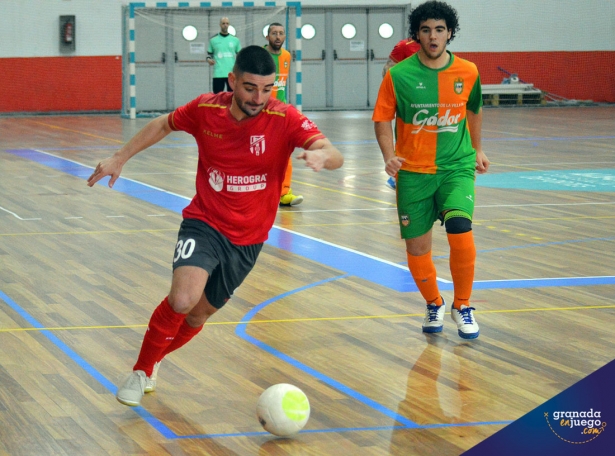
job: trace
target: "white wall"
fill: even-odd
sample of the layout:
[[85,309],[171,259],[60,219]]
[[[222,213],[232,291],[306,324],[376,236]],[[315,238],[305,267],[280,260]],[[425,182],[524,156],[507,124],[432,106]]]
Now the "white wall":
[[[459,12],[461,28],[459,35],[451,45],[453,51],[499,52],[510,51],[552,51],[615,50],[615,0],[448,0]],[[121,55],[121,4],[127,4],[128,0],[0,0],[0,57],[59,56],[59,15],[75,15],[77,23],[76,45],[77,51],[73,55]],[[360,3],[374,6],[403,5],[410,2],[399,0],[373,0],[369,1],[353,0],[303,0],[302,6],[355,6]],[[421,1],[410,1],[415,6]]]
[[72,54],[77,56],[92,55],[121,55],[122,40],[121,35],[121,10],[122,0],[0,0],[0,57],[14,57],[59,56],[59,15],[76,15],[76,52]]

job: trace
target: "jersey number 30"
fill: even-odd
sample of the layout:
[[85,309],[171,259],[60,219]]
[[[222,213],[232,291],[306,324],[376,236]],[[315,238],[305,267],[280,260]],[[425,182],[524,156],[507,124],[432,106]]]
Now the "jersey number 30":
[[193,254],[195,247],[195,239],[190,238],[186,240],[178,240],[176,247],[176,253],[173,262],[177,262],[180,258],[185,259],[189,258]]

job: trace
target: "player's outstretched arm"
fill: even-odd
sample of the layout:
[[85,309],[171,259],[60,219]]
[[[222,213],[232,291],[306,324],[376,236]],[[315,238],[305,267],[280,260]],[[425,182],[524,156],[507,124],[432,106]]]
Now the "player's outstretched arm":
[[145,149],[155,144],[164,138],[172,131],[168,123],[166,114],[152,120],[115,154],[99,162],[94,171],[87,181],[87,185],[91,187],[98,181],[106,176],[111,176],[108,187],[112,187],[119,176],[125,163],[133,156]]
[[324,168],[324,169],[333,170],[341,167],[343,163],[344,159],[339,150],[326,138],[315,141],[307,150],[305,150],[297,156],[297,159],[305,160],[307,166],[311,168],[315,171],[319,171]]

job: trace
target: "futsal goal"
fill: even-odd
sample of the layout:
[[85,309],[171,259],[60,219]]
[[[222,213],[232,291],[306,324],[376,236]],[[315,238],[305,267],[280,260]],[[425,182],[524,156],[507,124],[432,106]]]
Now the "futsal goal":
[[122,116],[127,118],[148,117],[171,111],[204,93],[211,92],[212,68],[206,61],[209,40],[219,32],[221,18],[227,17],[230,23],[229,32],[239,38],[242,46],[267,44],[265,37],[268,25],[275,22],[285,25],[286,35],[285,48],[291,52],[293,59],[287,88],[289,101],[301,110],[302,104],[301,71],[301,2],[254,1],[234,2],[227,1],[209,2],[133,2],[122,7],[123,43]]

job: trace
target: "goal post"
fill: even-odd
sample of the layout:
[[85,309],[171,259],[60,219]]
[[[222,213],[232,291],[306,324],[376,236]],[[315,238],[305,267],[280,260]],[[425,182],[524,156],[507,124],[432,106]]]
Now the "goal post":
[[[302,68],[301,1],[213,1],[209,2],[181,1],[168,2],[130,2],[122,8],[123,20],[123,38],[122,117],[134,119],[138,117],[149,117],[170,111],[201,94],[210,91],[211,70],[205,60],[209,39],[219,32],[219,21],[221,17],[229,17],[232,26],[235,21],[238,26],[234,34],[241,37],[241,47],[253,44],[260,45],[267,44],[264,35],[267,25],[273,22],[285,23],[286,33],[285,48],[291,52],[293,59],[288,81],[289,101],[302,110]],[[181,32],[188,24],[198,33],[199,41],[189,41]]]

